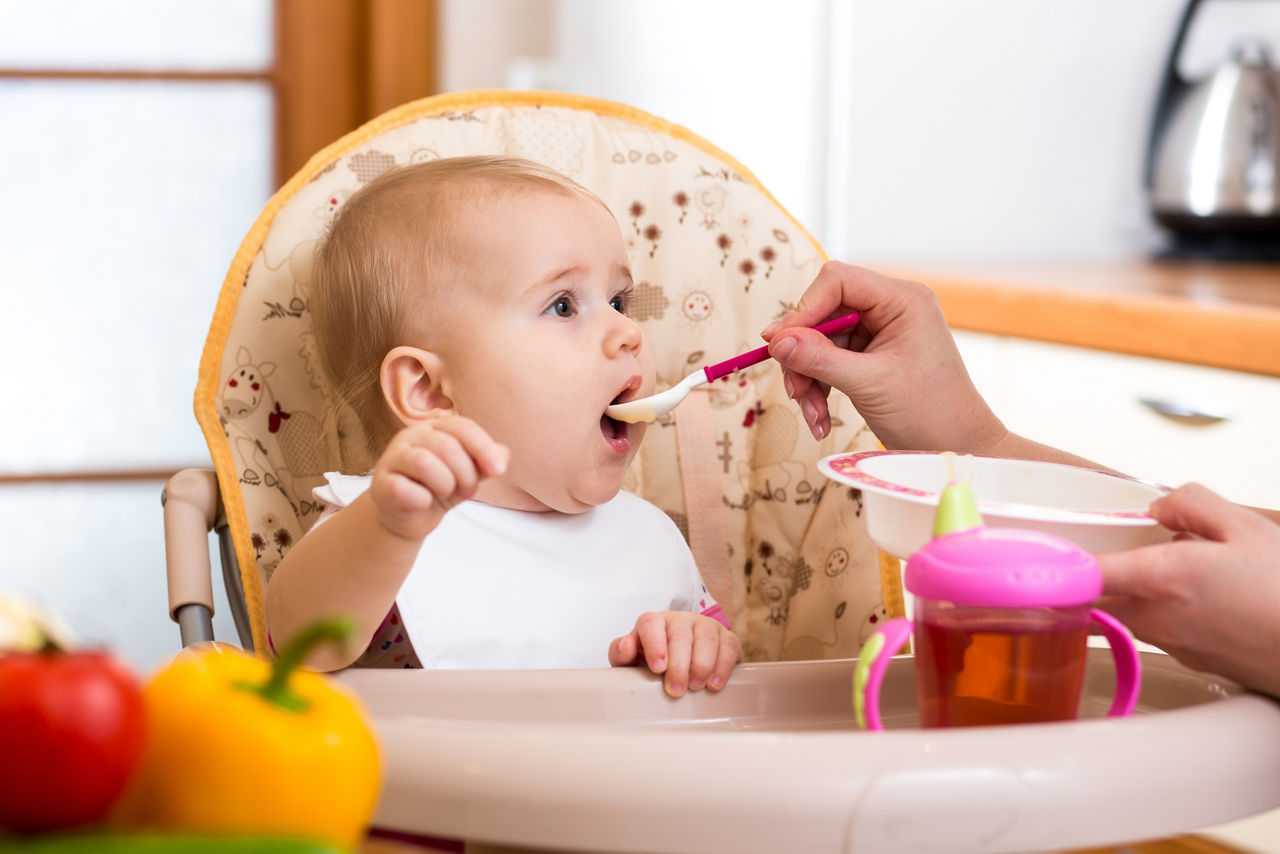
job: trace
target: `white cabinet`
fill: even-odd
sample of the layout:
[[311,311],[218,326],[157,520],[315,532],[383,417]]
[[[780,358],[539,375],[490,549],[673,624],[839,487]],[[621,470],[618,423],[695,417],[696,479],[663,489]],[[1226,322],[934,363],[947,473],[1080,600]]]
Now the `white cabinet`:
[[[1280,507],[1280,378],[1271,377],[1007,337],[957,331],[956,339],[977,386],[1009,429],[1021,435],[1063,449],[1135,477],[1171,486],[1197,480],[1238,503],[1274,508]],[[1179,417],[1177,411],[1204,413]],[[1175,414],[1159,414],[1153,406]]]

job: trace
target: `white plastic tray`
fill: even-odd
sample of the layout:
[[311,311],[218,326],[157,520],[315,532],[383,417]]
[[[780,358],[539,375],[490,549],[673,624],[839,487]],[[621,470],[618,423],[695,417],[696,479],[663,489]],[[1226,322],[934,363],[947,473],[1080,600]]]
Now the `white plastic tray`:
[[853,727],[850,700],[851,660],[740,665],[721,695],[700,692],[675,702],[665,697],[655,677],[636,669],[533,671],[348,671],[339,678],[361,695],[374,717],[386,763],[385,788],[374,824],[389,830],[540,850],[711,854],[873,852],[1010,852],[1091,846],[1167,836],[1280,807],[1280,704],[1184,669],[1163,654],[1143,653],[1144,687],[1137,715],[1126,719],[1104,719],[1113,680],[1108,650],[1092,649],[1079,722],[945,730],[917,730],[910,657],[893,660],[881,699],[888,732],[863,734]]

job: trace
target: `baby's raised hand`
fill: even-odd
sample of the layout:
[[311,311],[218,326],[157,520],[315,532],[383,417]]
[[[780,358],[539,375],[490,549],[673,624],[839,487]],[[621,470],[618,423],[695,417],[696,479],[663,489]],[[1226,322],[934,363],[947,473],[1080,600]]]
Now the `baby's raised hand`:
[[740,641],[734,633],[715,619],[685,611],[647,612],[638,618],[632,631],[614,640],[609,647],[609,662],[612,666],[645,665],[654,673],[663,674],[664,691],[671,697],[680,697],[688,691],[697,691],[705,687],[717,692],[725,685],[733,668],[742,655]]
[[493,440],[486,431],[470,419],[450,413],[407,426],[394,436],[376,465],[370,490],[381,521],[391,533],[410,539],[421,539],[434,529],[445,512],[458,502],[472,497],[482,479],[501,475],[506,470],[510,450]]

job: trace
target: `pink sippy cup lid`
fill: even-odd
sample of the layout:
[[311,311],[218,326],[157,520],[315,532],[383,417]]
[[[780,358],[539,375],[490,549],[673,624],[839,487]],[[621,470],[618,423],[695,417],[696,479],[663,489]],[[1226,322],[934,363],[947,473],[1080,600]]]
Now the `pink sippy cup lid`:
[[972,606],[1019,607],[1067,607],[1088,604],[1102,593],[1102,579],[1096,558],[1070,541],[1047,533],[1031,530],[977,527],[936,538],[917,551],[908,561],[904,574],[904,586],[917,597]]
[[1070,541],[1041,531],[983,527],[973,493],[966,485],[953,483],[943,491],[935,518],[934,538],[909,558],[903,577],[904,586],[917,597],[972,606],[1019,607],[1072,607],[1093,602],[1102,592],[1101,572],[1094,556]]

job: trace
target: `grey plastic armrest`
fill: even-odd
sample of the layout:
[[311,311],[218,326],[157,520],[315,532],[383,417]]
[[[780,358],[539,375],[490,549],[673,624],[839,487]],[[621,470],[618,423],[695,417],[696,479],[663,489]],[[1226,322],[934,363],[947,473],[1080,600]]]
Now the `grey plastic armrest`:
[[214,639],[211,618],[214,611],[208,536],[218,519],[220,505],[216,474],[212,471],[192,469],[178,472],[167,481],[162,496],[170,616],[178,623],[183,645]]

